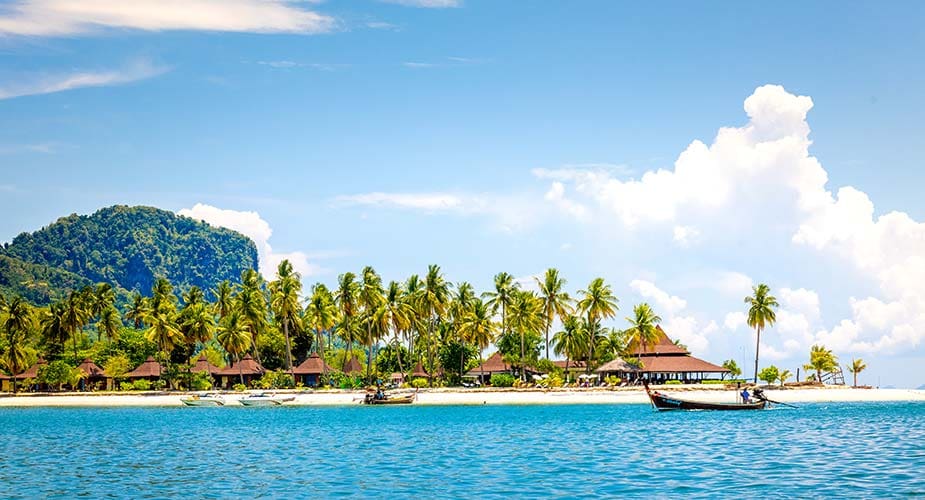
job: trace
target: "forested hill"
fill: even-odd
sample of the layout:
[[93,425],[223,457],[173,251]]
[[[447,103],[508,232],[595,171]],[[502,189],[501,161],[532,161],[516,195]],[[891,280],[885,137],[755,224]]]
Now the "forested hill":
[[239,233],[152,207],[113,206],[104,208],[89,216],[71,214],[33,233],[23,233],[0,249],[0,292],[7,294],[21,294],[34,303],[45,303],[60,298],[72,289],[90,283],[105,282],[127,291],[137,290],[148,294],[156,277],[165,277],[182,289],[195,285],[207,290],[222,280],[238,281],[241,271],[257,267],[257,251],[254,242]]

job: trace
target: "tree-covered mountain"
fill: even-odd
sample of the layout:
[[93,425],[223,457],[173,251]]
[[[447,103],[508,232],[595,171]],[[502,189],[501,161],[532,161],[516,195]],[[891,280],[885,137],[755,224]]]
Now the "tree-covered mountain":
[[74,289],[91,283],[104,282],[127,291],[137,290],[147,294],[157,277],[165,277],[182,289],[195,285],[207,290],[222,280],[238,281],[241,271],[257,267],[257,251],[254,242],[239,233],[152,207],[114,206],[102,209],[91,215],[69,215],[35,232],[21,234],[0,250],[0,292],[22,295],[35,303],[47,303]]

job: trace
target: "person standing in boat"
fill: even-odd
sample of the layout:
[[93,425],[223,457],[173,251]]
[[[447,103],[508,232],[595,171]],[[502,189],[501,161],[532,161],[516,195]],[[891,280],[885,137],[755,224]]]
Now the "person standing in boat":
[[743,402],[743,403],[747,404],[750,403],[750,396],[749,392],[747,388],[746,388],[742,390],[741,395]]

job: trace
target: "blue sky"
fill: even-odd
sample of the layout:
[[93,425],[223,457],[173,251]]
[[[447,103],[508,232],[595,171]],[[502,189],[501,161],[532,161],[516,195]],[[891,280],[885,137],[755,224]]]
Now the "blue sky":
[[716,361],[731,357],[748,366],[755,340],[737,317],[750,283],[767,282],[784,303],[780,325],[763,336],[763,361],[796,371],[815,341],[831,346],[844,362],[859,355],[870,365],[861,382],[915,386],[925,382],[920,370],[925,314],[924,264],[925,210],[920,200],[925,75],[922,3],[781,2],[772,8],[717,3],[511,2],[434,0],[293,2],[249,0],[139,1],[126,10],[115,0],[96,0],[73,7],[57,0],[0,1],[0,131],[0,241],[72,213],[87,213],[114,203],[155,205],[240,229],[257,239],[266,263],[290,256],[311,284],[371,264],[387,279],[401,279],[438,262],[452,281],[466,279],[485,289],[499,270],[525,278],[557,266],[575,291],[600,274],[612,284],[625,311],[644,299],[655,305],[671,334],[683,339],[695,353]]

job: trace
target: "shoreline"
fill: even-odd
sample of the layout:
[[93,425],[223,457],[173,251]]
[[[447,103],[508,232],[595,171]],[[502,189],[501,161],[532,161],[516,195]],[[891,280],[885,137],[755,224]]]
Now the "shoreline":
[[[491,388],[473,389],[443,388],[419,390],[414,404],[428,406],[487,405],[647,404],[648,399],[644,391],[636,387],[611,389],[495,389]],[[0,395],[0,408],[61,407],[184,407],[180,399],[196,393],[178,392],[155,392],[137,393],[99,392],[95,393],[22,393],[15,395],[8,393]],[[925,401],[925,391],[910,389],[862,389],[829,386],[825,387],[790,389],[766,389],[765,393],[770,399],[786,403],[852,402],[880,402]],[[366,393],[362,390],[296,390],[264,391],[296,396],[294,401],[285,403],[285,406],[342,406],[357,405]],[[657,390],[686,399],[714,402],[730,402],[735,400],[736,391],[717,387],[703,387],[653,386]],[[226,406],[242,406],[236,401],[250,393],[220,392],[226,401]],[[391,392],[395,395],[413,393],[413,389],[402,389]]]

